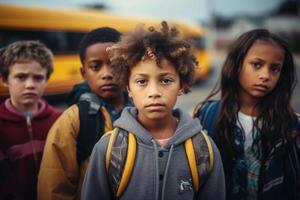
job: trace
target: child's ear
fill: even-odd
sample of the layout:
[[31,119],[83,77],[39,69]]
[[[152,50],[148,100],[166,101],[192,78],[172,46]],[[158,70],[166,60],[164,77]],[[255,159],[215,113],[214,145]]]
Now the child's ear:
[[85,67],[83,65],[80,69],[81,74],[84,80],[86,80],[85,75],[86,71],[85,73]]
[[128,94],[129,97],[132,98],[132,94],[129,87],[127,85],[126,87]]
[[180,80],[180,88],[178,92],[178,96],[181,96],[183,93],[184,87],[184,83],[183,85],[182,80]]
[[178,96],[181,96],[183,93],[184,89],[184,85],[182,84],[180,84],[180,89],[178,91]]
[[178,92],[178,96],[181,96],[183,93],[183,89],[181,88]]

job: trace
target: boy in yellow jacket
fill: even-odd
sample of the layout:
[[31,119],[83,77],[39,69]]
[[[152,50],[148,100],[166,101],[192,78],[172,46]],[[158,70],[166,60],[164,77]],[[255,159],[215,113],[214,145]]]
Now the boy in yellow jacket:
[[[121,111],[126,105],[130,105],[129,97],[123,92],[123,88],[113,80],[108,56],[106,49],[118,41],[120,37],[120,33],[114,29],[106,27],[96,29],[86,34],[80,44],[79,50],[82,68],[80,69],[84,79],[88,84],[91,89],[92,93],[87,93],[86,97],[81,102],[85,102],[85,108],[81,109],[78,103],[73,105],[65,111],[52,127],[49,133],[47,140],[39,174],[38,185],[38,199],[42,200],[49,199],[80,199],[81,187],[88,163],[91,150],[89,151],[101,136],[105,132],[112,129],[112,124],[119,116]],[[90,114],[96,116],[100,113],[101,115],[95,122],[91,123]],[[81,112],[85,112],[87,116],[83,116]]]

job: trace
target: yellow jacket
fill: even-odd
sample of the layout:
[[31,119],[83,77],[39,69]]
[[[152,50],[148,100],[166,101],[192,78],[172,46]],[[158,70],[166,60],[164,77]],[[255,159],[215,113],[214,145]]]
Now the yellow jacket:
[[[81,166],[78,166],[76,150],[77,140],[77,136],[79,132],[80,121],[79,120],[79,110],[77,105],[73,105],[64,112],[57,120],[51,128],[48,135],[40,168],[38,179],[38,200],[63,200],[80,199],[81,190],[82,184],[89,160],[89,158],[82,162]],[[102,106],[99,111],[102,112],[105,119],[105,123],[104,132],[112,130],[112,122],[108,111]]]

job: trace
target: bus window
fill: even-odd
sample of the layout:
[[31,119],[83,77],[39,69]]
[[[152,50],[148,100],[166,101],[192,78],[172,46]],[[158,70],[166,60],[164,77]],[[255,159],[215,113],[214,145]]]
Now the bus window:
[[79,42],[84,35],[86,33],[82,32],[78,32],[56,31],[46,31],[30,30],[26,30],[8,29],[0,28],[0,47],[3,47],[13,42],[20,40],[38,40],[44,43],[48,48],[52,50],[54,54],[76,54],[78,50],[79,44]]

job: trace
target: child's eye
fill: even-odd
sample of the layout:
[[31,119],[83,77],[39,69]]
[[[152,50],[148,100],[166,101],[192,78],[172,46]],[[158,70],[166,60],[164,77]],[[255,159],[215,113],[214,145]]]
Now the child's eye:
[[32,78],[37,82],[41,82],[45,80],[45,77],[41,75],[36,75]]
[[27,77],[27,76],[23,74],[20,74],[15,76],[17,80],[18,79],[20,81],[25,81]]
[[171,79],[162,79],[161,82],[162,84],[167,85],[168,85],[174,81]]
[[140,80],[136,80],[136,83],[141,86],[143,86],[147,84],[147,81],[144,79],[138,79]]
[[102,66],[102,62],[94,62],[90,64],[89,68],[93,71],[99,71]]
[[262,66],[261,63],[257,62],[252,62],[251,65],[256,69],[258,69]]
[[270,67],[271,71],[275,73],[279,73],[281,71],[281,67],[276,65],[274,65]]

